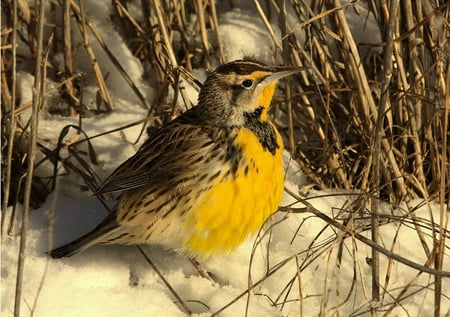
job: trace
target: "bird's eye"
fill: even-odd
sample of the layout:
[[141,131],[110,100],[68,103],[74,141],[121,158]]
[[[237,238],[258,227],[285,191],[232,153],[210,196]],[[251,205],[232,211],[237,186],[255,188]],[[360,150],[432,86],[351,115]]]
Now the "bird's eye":
[[246,89],[248,89],[252,87],[253,85],[253,81],[249,79],[246,79],[242,82],[241,86]]

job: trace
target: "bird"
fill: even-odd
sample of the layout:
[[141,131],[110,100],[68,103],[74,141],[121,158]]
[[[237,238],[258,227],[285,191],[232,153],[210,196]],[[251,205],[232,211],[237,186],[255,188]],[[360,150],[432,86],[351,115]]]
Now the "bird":
[[228,254],[238,247],[248,236],[255,234],[276,211],[280,203],[284,187],[284,170],[282,157],[283,143],[281,135],[269,118],[268,112],[278,82],[281,78],[300,72],[300,67],[280,66],[270,66],[254,60],[242,59],[219,65],[208,75],[200,90],[197,104],[174,119],[164,124],[151,134],[134,155],[122,163],[99,187],[95,195],[118,192],[117,203],[97,227],[73,241],[48,252],[53,259],[72,256],[98,244],[117,244],[128,245],[155,244],[184,254],[192,258],[206,259],[212,256]]

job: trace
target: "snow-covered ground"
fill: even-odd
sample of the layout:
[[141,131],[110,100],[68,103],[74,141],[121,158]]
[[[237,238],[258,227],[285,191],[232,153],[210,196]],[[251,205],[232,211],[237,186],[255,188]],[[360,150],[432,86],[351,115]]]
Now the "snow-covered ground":
[[[144,246],[143,248],[191,312],[203,317],[225,308],[219,316],[304,316],[333,315],[348,316],[371,315],[370,309],[375,308],[377,316],[392,308],[392,316],[430,316],[434,310],[434,278],[380,255],[381,302],[371,302],[371,248],[350,237],[345,238],[322,220],[309,213],[280,213],[276,215],[271,227],[263,231],[268,233],[261,241],[256,237],[250,238],[232,254],[203,261],[202,265],[217,278],[217,285],[200,277],[186,257],[155,246]],[[31,211],[23,284],[21,316],[186,316],[185,312],[135,246],[96,246],[74,257],[55,260],[44,254],[48,249],[68,241],[93,228],[106,214],[105,207],[89,192],[83,191],[82,181],[74,175],[60,177],[56,190],[39,209]],[[229,60],[250,55],[267,63],[271,60],[273,44],[255,10],[247,4],[238,9],[220,11],[220,30],[226,55]],[[108,78],[115,105],[115,112],[84,119],[83,129],[90,137],[144,119],[146,113],[112,65],[101,65],[109,73]],[[94,22],[120,62],[141,90],[149,97],[153,94],[151,86],[142,79],[142,65],[131,55],[119,33],[111,26],[108,12],[112,12],[110,1],[85,1],[89,18]],[[134,144],[143,126],[137,125],[125,130],[104,135],[91,141],[100,163],[93,167],[102,180],[119,164],[135,152],[140,143]],[[393,222],[380,226],[381,243],[384,247],[418,264],[425,264],[427,259],[414,228],[409,222]],[[13,309],[19,240],[18,220],[11,236],[4,236],[2,240],[1,316],[12,316]],[[348,201],[351,197],[341,190],[309,191],[308,201],[320,211],[332,217],[347,206]],[[53,117],[42,114],[39,130],[41,138],[54,143],[62,128],[69,124],[77,124],[77,118]],[[285,153],[286,173],[286,189],[297,194],[298,188],[306,184],[306,179],[294,161]],[[428,223],[432,214],[434,223],[439,223],[439,206],[430,202],[417,210],[416,217]],[[19,75],[20,84],[19,91],[23,104],[31,99],[32,74],[22,71]],[[441,311],[450,315],[450,279],[443,279]],[[88,82],[84,94],[85,101],[95,103],[95,82]],[[403,211],[382,203],[379,213],[400,215]],[[444,271],[450,271],[449,242],[444,257]],[[297,200],[286,192],[282,202],[283,207]],[[429,229],[423,228],[428,245],[432,245]],[[195,104],[196,93],[193,88],[188,92]],[[88,63],[78,66],[88,72]],[[410,206],[419,205],[422,201],[414,201]],[[357,29],[360,21],[352,20]],[[365,231],[364,235],[370,238],[370,231]],[[97,48],[97,55],[101,57],[101,49]],[[204,74],[204,70],[197,70],[198,75]]]

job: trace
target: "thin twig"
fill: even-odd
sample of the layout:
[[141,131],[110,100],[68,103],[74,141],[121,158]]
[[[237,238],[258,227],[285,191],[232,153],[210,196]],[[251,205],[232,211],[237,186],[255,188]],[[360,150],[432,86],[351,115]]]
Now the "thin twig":
[[[63,25],[64,47],[64,70],[65,78],[69,78],[72,77],[74,70],[74,63],[72,51],[72,28],[70,12],[70,7],[73,0],[63,0]],[[76,115],[76,102],[75,93],[72,81],[69,80],[65,82],[65,88],[69,96],[69,111],[70,115]]]
[[50,38],[46,53],[43,48],[44,34],[45,10],[45,0],[39,1],[39,10],[37,36],[37,56],[35,66],[35,76],[33,90],[33,104],[31,116],[31,123],[28,144],[27,161],[28,165],[24,193],[23,212],[20,236],[20,242],[17,269],[15,294],[14,309],[14,316],[19,317],[21,305],[22,297],[23,275],[25,263],[25,257],[30,206],[31,193],[34,171],[34,163],[36,155],[36,144],[38,131],[39,111],[43,103],[43,92],[45,83],[46,65],[49,49],[51,45],[51,38]]
[[206,25],[205,18],[205,9],[204,5],[208,1],[196,0],[195,3],[197,9],[198,17],[198,25],[199,23],[201,42],[202,42],[205,59],[206,64],[206,68],[210,68],[211,66],[210,62],[209,41],[208,41]]
[[[443,133],[441,170],[440,189],[439,216],[439,236],[438,240],[435,267],[438,270],[442,270],[444,266],[444,262],[446,241],[446,236],[445,232],[448,227],[450,218],[450,191],[448,192],[447,203],[447,207],[445,207],[445,203],[446,187],[450,181],[450,170],[447,159],[447,154],[449,150],[448,137],[448,133]],[[446,91],[444,112],[442,126],[443,131],[449,131],[450,99],[450,64],[447,59]],[[435,276],[435,294],[434,298],[435,304],[435,317],[440,316],[441,312],[442,284],[442,276]]]
[[193,314],[192,313],[186,305],[185,303],[175,290],[173,288],[160,271],[154,263],[150,258],[143,250],[140,246],[136,246],[139,251],[143,256],[147,262],[152,268],[166,287],[167,287],[170,292],[175,298],[183,310],[189,315]]
[[[104,51],[108,56],[113,64],[136,95],[142,103],[145,109],[150,109],[150,106],[147,100],[140,90],[134,83],[133,81],[114,54],[109,48],[101,35],[96,29],[92,23],[84,16],[84,24],[88,26],[94,36]],[[73,12],[78,16],[80,16],[82,12],[80,7],[77,6],[73,0],[71,3]]]
[[220,64],[225,63],[225,56],[223,48],[223,45],[219,30],[219,24],[216,9],[216,5],[215,0],[210,0],[210,3],[211,17],[214,31],[216,35],[217,44],[219,52],[219,60]]
[[[438,270],[422,265],[416,263],[404,257],[389,251],[385,248],[369,239],[352,229],[345,226],[339,222],[331,218],[325,214],[321,212],[315,208],[309,203],[303,200],[302,199],[302,203],[306,204],[307,211],[310,212],[334,227],[351,236],[362,242],[372,248],[374,248],[379,252],[407,266],[420,271],[434,275],[445,277],[450,277],[450,271],[444,271]],[[281,208],[280,206],[280,211],[292,212],[296,213],[298,208],[291,208],[287,207]],[[304,213],[304,207],[299,211]]]
[[[86,27],[87,26],[86,19],[83,2],[85,0],[80,0],[79,14],[75,14],[80,32],[82,36],[83,42],[84,47],[91,63],[91,66],[98,84],[100,96],[106,107],[110,111],[114,109],[114,104],[109,92],[100,68],[98,61],[95,56],[95,52],[90,44],[89,39],[88,31]],[[71,1],[72,9],[76,7],[74,1]]]
[[[393,43],[398,16],[399,0],[391,1],[390,7],[389,20],[385,34],[386,42],[386,47],[384,53],[384,71],[383,86],[381,90],[381,97],[379,105],[379,115],[376,123],[375,134],[373,138],[373,150],[372,154],[373,158],[372,172],[373,176],[373,187],[372,192],[376,199],[371,199],[371,225],[372,241],[379,244],[379,220],[378,215],[381,180],[380,173],[380,164],[382,159],[381,150],[381,140],[383,136],[384,120],[386,111],[389,107],[389,87],[391,83],[392,73],[392,65]],[[374,247],[372,250],[372,300],[379,301],[380,297],[379,276],[379,253]]]
[[255,6],[260,17],[271,37],[274,44],[279,52],[282,52],[282,46],[279,41],[275,34],[275,33],[271,25],[258,0],[254,0],[253,3],[254,1]]
[[[7,146],[5,180],[3,186],[3,196],[1,218],[1,236],[3,236],[4,230],[6,210],[7,210],[10,194],[11,187],[12,157],[14,146],[14,139],[16,128],[16,118],[15,114],[16,106],[16,79],[17,71],[16,73],[17,57],[17,30],[18,26],[17,11],[17,1],[13,1],[13,18],[12,41],[12,59],[11,82],[11,92],[10,105],[8,110],[9,114],[9,122],[7,135],[8,137],[8,142]],[[11,226],[13,221],[11,217]]]

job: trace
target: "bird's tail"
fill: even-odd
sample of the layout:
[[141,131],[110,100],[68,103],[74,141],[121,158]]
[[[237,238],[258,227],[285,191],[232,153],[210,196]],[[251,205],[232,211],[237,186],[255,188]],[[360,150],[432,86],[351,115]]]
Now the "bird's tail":
[[61,246],[50,251],[48,253],[52,258],[56,258],[69,257],[79,253],[87,249],[93,245],[98,244],[106,243],[110,243],[124,234],[119,232],[124,230],[115,220],[112,221],[107,218],[102,223],[93,230],[82,236],[78,238],[73,241]]

